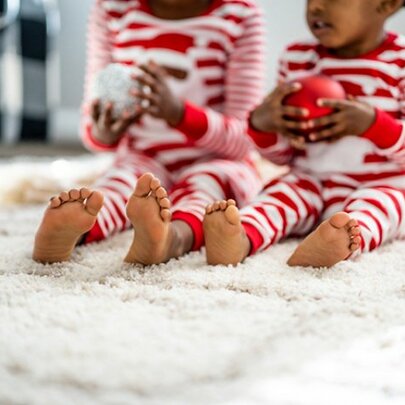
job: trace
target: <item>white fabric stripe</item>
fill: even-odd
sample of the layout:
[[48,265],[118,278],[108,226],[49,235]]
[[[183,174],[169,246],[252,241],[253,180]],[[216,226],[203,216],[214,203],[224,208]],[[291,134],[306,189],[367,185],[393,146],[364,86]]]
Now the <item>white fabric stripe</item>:
[[103,212],[105,216],[105,218],[108,218],[108,230],[111,235],[114,231],[122,230],[123,224],[121,220],[120,220],[115,208],[114,207],[111,202],[110,193],[104,193],[104,201]]
[[[350,257],[352,259],[356,257],[358,257],[361,252],[369,252],[370,250],[370,246],[374,238],[373,232],[368,229],[364,227],[360,227],[361,232],[361,236],[364,242],[364,247],[362,250],[358,249],[358,253],[354,252]],[[361,215],[357,215],[360,213],[356,213],[356,214],[352,216],[352,218],[358,220],[362,221],[363,219]],[[366,225],[368,225],[369,224],[365,221]]]
[[362,235],[365,241],[365,235],[369,234],[368,242],[365,247],[365,251],[370,251],[370,244],[373,239],[375,240],[377,244],[381,240],[381,236],[377,225],[375,221],[368,215],[359,211],[355,211],[349,215],[353,218],[364,223],[370,230],[366,229],[361,226]]
[[[187,171],[182,174],[179,180],[182,181],[186,179],[188,183],[202,189],[207,190],[213,195],[218,196],[217,200],[222,198],[223,192],[221,185],[217,182],[215,178],[205,173],[201,173],[204,169],[204,165],[198,165],[199,171],[196,170],[194,176],[191,171]],[[175,193],[172,194],[175,195]]]
[[[292,186],[302,178],[290,173],[283,177],[280,182],[271,185],[265,189],[251,202],[249,206],[241,209],[241,214],[243,221],[254,225],[256,221],[245,218],[247,213],[253,216],[259,223],[263,221],[262,215],[252,208],[259,207],[263,209],[273,225],[277,225],[278,232],[283,232],[283,226],[285,226],[284,231],[286,235],[295,234],[301,235],[306,234],[313,228],[318,220],[318,216],[323,208],[321,196],[316,193],[300,188],[297,190]],[[273,235],[271,227],[267,224],[263,224],[259,226],[256,226],[264,239],[266,239],[265,231]],[[295,203],[297,207],[296,209],[291,207],[280,199],[273,196],[276,192],[281,194]],[[286,219],[285,225],[277,208],[282,208]],[[304,202],[314,208],[314,212],[309,213]],[[281,218],[278,223],[274,222],[275,212]],[[260,250],[266,247],[266,241],[260,246]],[[312,181],[309,177],[302,177],[303,180]],[[266,229],[264,232],[263,227]]]
[[297,211],[284,203],[278,199],[268,195],[264,196],[265,195],[259,195],[253,202],[252,204],[255,205],[259,202],[262,207],[266,210],[274,205],[283,208],[285,212],[287,220],[287,225],[291,223],[295,223],[299,220],[299,216]]
[[[360,199],[348,205],[347,209],[351,211],[362,211],[366,210],[370,212],[375,218],[381,227],[383,234],[379,233],[375,235],[377,243],[379,244],[388,239],[393,233],[393,227],[396,231],[397,227],[394,222],[391,218],[387,217],[380,209],[373,204]],[[396,224],[398,224],[397,220]]]
[[105,204],[100,211],[98,217],[102,219],[104,221],[104,225],[106,232],[105,236],[111,235],[115,227],[115,225],[113,221],[109,210]]
[[108,171],[108,172],[105,177],[103,177],[99,179],[95,182],[96,187],[101,186],[106,181],[112,181],[112,178],[116,178],[121,180],[124,184],[127,184],[130,189],[134,187],[136,182],[136,179],[135,174],[129,173],[125,170],[120,170],[119,168],[113,167]]
[[[271,210],[266,209],[266,216],[263,216],[259,211],[255,210],[253,206],[249,206],[241,209],[240,213],[242,223],[252,224],[260,234],[263,240],[262,245],[258,248],[259,252],[264,246],[268,245],[273,237],[275,236],[278,238],[274,241],[276,242],[279,240],[282,234],[282,231],[284,224],[283,220],[278,211],[274,208]],[[266,217],[270,219],[274,227],[275,231],[273,229],[269,224]]]
[[126,0],[128,1],[120,1],[122,2],[116,1],[105,1],[103,2],[103,6],[107,11],[124,12],[130,8],[134,7],[135,6],[139,6],[139,2],[137,1],[131,1]]
[[102,208],[97,217],[97,221],[96,221],[99,226],[103,236],[106,237],[109,235],[109,231],[108,231],[106,222],[105,217],[103,213],[103,209]]
[[[275,210],[271,216],[265,215],[259,212],[252,206],[242,208],[241,212],[241,223],[247,223],[253,225],[260,234],[264,241],[263,245],[267,244],[270,240],[271,237],[275,235],[275,233],[280,234],[284,223],[281,216],[276,214]],[[266,217],[271,218],[271,222],[274,226],[275,232],[269,224]]]
[[284,54],[283,61],[290,63],[295,63],[299,64],[300,63],[315,62],[320,59],[319,58],[318,54],[312,49],[309,50],[295,51],[290,50]]
[[382,78],[377,77],[373,77],[367,74],[337,74],[333,75],[333,77],[336,80],[346,82],[353,83],[362,87],[363,91],[366,95],[372,96],[378,89],[384,90],[388,90],[395,99],[399,98],[400,94],[399,88],[396,86],[392,86],[384,81]]
[[106,190],[105,193],[106,198],[109,198],[114,204],[118,208],[114,210],[118,215],[117,210],[120,212],[123,217],[126,217],[126,206],[125,199],[128,199],[129,196],[125,194],[123,195],[117,192],[116,192],[110,190]]
[[283,56],[283,60],[289,62],[290,60],[290,54],[292,54],[291,62],[298,61],[298,63],[314,62],[318,64],[318,69],[343,69],[347,68],[359,70],[373,68],[371,69],[377,70],[393,78],[399,78],[401,74],[402,69],[398,66],[394,64],[390,64],[383,60],[373,60],[372,66],[370,64],[370,60],[358,58],[354,59],[335,59],[326,57],[321,59],[309,51],[286,51]]
[[112,203],[113,198],[112,197],[113,193],[109,192],[109,193],[105,192],[104,195],[104,206],[105,210],[109,213],[111,219],[114,224],[109,230],[110,232],[111,233],[122,230],[124,225],[116,209]]
[[[270,188],[271,192],[280,192],[284,195],[290,199],[296,204],[298,211],[298,218],[304,218],[308,216],[308,212],[302,200],[306,200],[304,195],[300,195],[292,188],[290,184],[281,182]],[[311,205],[310,201],[307,202]]]
[[394,50],[396,51],[388,50],[383,52],[379,55],[379,59],[385,62],[392,62],[396,60],[405,60],[405,49],[400,49],[402,50]]
[[166,165],[168,165],[176,162],[179,161],[179,155],[181,152],[181,159],[183,160],[190,159],[194,159],[198,158],[201,154],[202,153],[194,148],[180,148],[178,149],[161,151],[163,152],[159,153],[158,152],[159,160],[160,162]]
[[357,100],[362,101],[387,112],[396,113],[399,109],[399,105],[397,100],[392,98],[375,96],[359,96],[358,95]]
[[348,68],[353,69],[357,69],[360,71],[363,69],[372,69],[380,72],[393,78],[399,78],[402,73],[402,69],[398,66],[394,64],[388,64],[382,61],[373,60],[371,65],[370,61],[365,59],[363,60],[359,58],[357,59],[336,59],[324,58],[319,61],[319,67],[322,69],[343,69]]
[[[366,198],[375,199],[379,201],[384,207],[388,212],[388,217],[386,217],[390,222],[398,225],[400,221],[399,214],[395,206],[393,201],[387,194],[391,195],[398,203],[402,200],[403,202],[404,198],[403,195],[400,191],[396,191],[389,189],[385,191],[375,190],[369,189],[365,196]],[[398,204],[403,208],[403,204]],[[363,195],[360,196],[363,197]],[[405,216],[405,210],[404,213]]]
[[127,196],[131,195],[132,192],[134,188],[132,187],[126,186],[121,182],[115,181],[108,178],[104,178],[104,180],[100,185],[99,187],[108,187],[116,191],[118,194]]
[[217,31],[225,31],[227,35],[234,37],[240,36],[242,32],[242,27],[234,21],[223,18],[219,18],[214,16],[204,16],[181,20],[163,20],[138,10],[134,10],[126,13],[122,18],[110,20],[108,25],[113,30],[118,32],[126,29],[129,25],[134,23],[148,25],[156,25],[166,27],[167,31],[168,29],[184,32],[190,31],[195,32],[201,31],[207,33],[204,29],[199,27],[210,26],[210,33],[215,32],[211,30],[216,28]]
[[342,187],[327,187],[329,188],[324,188],[322,191],[322,196],[324,200],[328,200],[337,197],[345,197],[345,198],[355,191],[351,188],[347,187],[348,188]]
[[323,221],[329,218],[336,213],[343,210],[344,205],[344,201],[340,202],[337,202],[333,204],[328,206],[322,213],[321,217],[321,221]]
[[[401,224],[399,215],[391,197],[400,205],[402,211],[405,215],[404,197],[402,192],[389,189],[383,191],[379,190],[368,189],[364,190],[360,190],[354,197],[360,199],[364,198],[377,199],[389,213],[387,215],[376,206],[372,212],[379,212],[381,217],[380,223],[384,231],[383,242],[390,240],[398,235]],[[371,203],[366,205],[370,207]],[[349,206],[351,209],[351,204]]]

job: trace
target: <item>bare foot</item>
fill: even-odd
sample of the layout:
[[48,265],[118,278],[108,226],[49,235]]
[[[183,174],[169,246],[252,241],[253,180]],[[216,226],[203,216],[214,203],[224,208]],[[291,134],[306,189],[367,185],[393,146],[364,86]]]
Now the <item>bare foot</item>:
[[207,206],[203,224],[207,259],[208,264],[213,265],[221,264],[226,265],[230,264],[235,265],[242,262],[248,255],[250,248],[250,242],[241,223],[238,209],[234,200],[223,200]]
[[134,236],[132,244],[125,259],[125,262],[146,265],[157,264],[166,262],[172,258],[180,256],[191,249],[193,241],[193,235],[191,230],[186,224],[181,221],[171,222],[171,213],[169,209],[171,204],[166,191],[160,184],[160,181],[150,173],[146,173],[139,178],[134,192],[130,198],[127,205],[127,216],[131,220],[134,230]]
[[36,261],[44,263],[62,262],[68,260],[71,253],[82,235],[90,230],[94,225],[97,215],[103,204],[103,195],[97,191],[91,191],[85,188],[79,189],[73,189],[68,192],[63,192],[57,196],[52,198],[45,212],[41,223],[36,234],[34,248],[32,257]]
[[357,221],[344,212],[340,212],[335,214],[330,218],[319,225],[318,228],[305,238],[300,244],[287,262],[288,265],[295,266],[330,267],[339,262],[346,259],[349,255],[360,247],[361,240],[360,236],[360,230]]

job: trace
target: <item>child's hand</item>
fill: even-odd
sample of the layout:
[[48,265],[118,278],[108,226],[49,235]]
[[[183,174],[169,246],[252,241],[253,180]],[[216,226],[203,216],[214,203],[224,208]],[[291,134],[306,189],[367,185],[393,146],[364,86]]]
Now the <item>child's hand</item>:
[[334,141],[348,135],[361,135],[372,125],[375,119],[375,111],[373,107],[368,104],[358,101],[352,97],[347,100],[331,100],[323,99],[318,101],[319,106],[332,108],[337,111],[327,116],[309,121],[310,128],[325,127],[325,129],[310,134],[308,138],[312,141],[323,141],[321,140]]
[[301,85],[297,83],[285,83],[280,85],[270,94],[266,97],[262,104],[255,109],[251,115],[251,124],[254,128],[263,132],[276,132],[281,134],[288,138],[294,147],[303,147],[305,143],[305,137],[298,135],[293,131],[307,130],[308,126],[306,122],[302,122],[291,119],[291,117],[301,118],[307,116],[309,113],[307,109],[290,106],[286,106],[282,104],[285,97],[294,92],[300,90]]
[[103,143],[108,144],[114,144],[121,138],[129,126],[140,119],[143,112],[138,108],[134,112],[124,111],[120,117],[116,119],[112,118],[113,103],[108,103],[103,109],[98,99],[91,104],[91,114],[93,122],[93,128],[94,136]]
[[[150,92],[135,89],[130,93],[134,96],[147,101],[148,106],[144,108],[144,112],[149,114],[156,118],[164,119],[169,125],[174,126],[178,125],[183,118],[184,110],[184,102],[175,95],[173,94],[166,81],[168,74],[162,67],[151,61],[146,65],[140,66],[144,73],[143,75],[134,77],[134,79],[138,80],[143,87],[150,89]],[[142,101],[140,105],[144,105]]]

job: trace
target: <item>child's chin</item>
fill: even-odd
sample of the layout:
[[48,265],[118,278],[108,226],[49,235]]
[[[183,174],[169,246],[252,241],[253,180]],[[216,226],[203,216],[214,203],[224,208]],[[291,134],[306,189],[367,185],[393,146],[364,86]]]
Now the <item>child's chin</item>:
[[328,49],[335,50],[336,50],[342,47],[342,45],[338,39],[331,36],[330,35],[326,36],[317,36],[315,35],[316,38],[322,46]]

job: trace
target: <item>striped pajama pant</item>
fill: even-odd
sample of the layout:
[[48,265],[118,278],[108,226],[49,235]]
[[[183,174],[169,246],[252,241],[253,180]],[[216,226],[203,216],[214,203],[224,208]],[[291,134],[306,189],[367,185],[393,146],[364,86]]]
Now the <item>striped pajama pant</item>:
[[292,172],[267,184],[262,191],[249,205],[241,208],[241,219],[252,246],[250,254],[263,250],[282,239],[291,236],[305,236],[321,221],[340,211],[346,212],[359,223],[362,237],[361,248],[351,256],[356,256],[362,252],[368,252],[389,241],[405,237],[405,187],[399,188],[379,183],[363,183],[343,174],[337,174],[326,180],[319,180],[312,176]]
[[248,160],[239,162],[219,159],[194,164],[173,172],[152,158],[132,151],[122,153],[118,151],[115,161],[112,166],[96,183],[93,188],[100,191],[104,194],[104,204],[99,214],[95,225],[85,237],[84,244],[102,240],[111,235],[130,228],[131,224],[126,215],[126,204],[135,187],[137,180],[142,174],[149,172],[153,173],[167,190],[172,204],[172,220],[181,220],[187,223],[193,231],[194,237],[193,250],[199,250],[204,243],[202,223],[205,212],[205,207],[216,200],[233,199],[241,206],[246,205],[261,189],[263,184],[254,164]]

